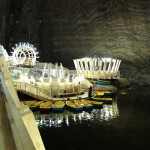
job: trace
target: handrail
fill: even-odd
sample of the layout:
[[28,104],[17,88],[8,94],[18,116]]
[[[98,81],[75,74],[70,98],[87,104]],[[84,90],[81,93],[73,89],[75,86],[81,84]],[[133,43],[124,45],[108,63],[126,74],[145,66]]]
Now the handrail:
[[38,87],[35,85],[23,82],[13,81],[14,85],[16,89],[16,90],[21,91],[27,94],[32,95],[32,96],[37,98],[37,97],[45,99],[47,99],[47,100],[52,98],[52,91],[50,88],[49,90]]

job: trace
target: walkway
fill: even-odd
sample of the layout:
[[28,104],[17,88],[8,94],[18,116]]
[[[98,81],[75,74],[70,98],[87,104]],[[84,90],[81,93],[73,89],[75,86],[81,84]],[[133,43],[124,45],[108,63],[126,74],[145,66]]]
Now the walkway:
[[12,132],[9,121],[8,116],[6,110],[5,103],[2,91],[1,90],[0,88],[0,150],[16,150],[16,148]]
[[52,97],[52,93],[51,90],[47,90],[36,86],[32,84],[21,82],[14,82],[14,85],[17,91],[21,91],[20,92],[30,96],[36,99],[47,101],[56,101],[60,100],[64,101],[69,100],[67,99],[73,100],[81,98],[87,98],[88,96],[88,92],[84,92],[83,94],[79,95],[76,94],[72,95],[69,96],[69,94],[67,95],[62,96],[64,95],[61,96],[63,97]]

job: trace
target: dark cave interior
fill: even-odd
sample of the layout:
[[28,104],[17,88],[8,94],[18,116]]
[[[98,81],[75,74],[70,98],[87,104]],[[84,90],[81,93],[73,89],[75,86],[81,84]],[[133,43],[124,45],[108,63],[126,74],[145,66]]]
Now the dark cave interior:
[[61,63],[66,67],[70,69],[74,69],[73,60],[74,59],[85,57],[109,57],[123,60],[122,61],[120,68],[121,75],[129,80],[130,83],[144,85],[150,85],[150,45],[149,41],[150,37],[150,1],[146,0],[73,0],[33,0],[0,0],[0,44],[2,44],[8,52],[12,51],[12,47],[17,43],[22,42],[27,42],[31,43],[36,47],[40,54],[39,61],[56,63],[55,62]]

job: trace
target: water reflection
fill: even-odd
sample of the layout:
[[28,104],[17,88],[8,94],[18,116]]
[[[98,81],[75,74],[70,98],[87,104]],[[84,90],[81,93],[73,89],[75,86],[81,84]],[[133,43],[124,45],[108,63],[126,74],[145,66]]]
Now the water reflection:
[[66,109],[64,112],[60,113],[56,113],[52,112],[49,114],[41,114],[38,112],[34,113],[37,125],[40,126],[58,127],[65,126],[70,126],[71,123],[78,124],[82,123],[82,121],[94,121],[99,122],[108,121],[112,119],[117,118],[119,115],[119,111],[117,106],[117,102],[116,99],[115,99],[112,104],[107,105],[103,105],[103,108],[101,109],[93,109],[93,110],[89,112],[89,111],[76,112],[72,112]]

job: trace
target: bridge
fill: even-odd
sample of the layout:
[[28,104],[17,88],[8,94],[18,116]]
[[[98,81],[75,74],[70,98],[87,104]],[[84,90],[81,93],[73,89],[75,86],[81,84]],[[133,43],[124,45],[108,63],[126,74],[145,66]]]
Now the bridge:
[[34,98],[40,100],[47,101],[52,100],[52,93],[51,89],[47,90],[48,89],[41,88],[33,84],[31,84],[23,82],[19,82],[13,81],[14,86],[16,90],[21,92]]

